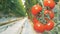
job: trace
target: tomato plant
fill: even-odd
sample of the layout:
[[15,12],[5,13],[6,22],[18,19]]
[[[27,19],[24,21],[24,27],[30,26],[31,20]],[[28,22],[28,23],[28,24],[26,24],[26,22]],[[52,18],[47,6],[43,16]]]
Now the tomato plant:
[[[49,30],[52,30],[54,26],[54,23],[52,19],[54,18],[54,12],[52,10],[54,8],[55,4],[54,0],[41,0],[39,4],[37,4],[31,7],[31,13],[32,13],[33,17],[32,21],[33,21],[34,26],[33,26],[35,30],[38,32],[44,32],[45,30],[48,30],[49,31]],[[43,22],[48,22],[46,24],[45,23],[43,24]],[[40,6],[40,3],[42,6]],[[42,1],[44,1],[43,3]],[[47,16],[49,16],[49,18]],[[44,18],[46,19],[44,20]],[[39,20],[41,20],[41,22]],[[47,9],[45,10],[45,9]],[[37,19],[37,18],[39,18]],[[45,20],[47,20],[45,21]],[[45,17],[46,17],[46,18]],[[40,19],[41,18],[41,19]],[[39,20],[38,19],[39,19]],[[42,20],[43,20],[43,21]]]
[[35,15],[39,13],[42,9],[42,8],[39,4],[35,4],[37,5],[34,5],[31,9],[32,14]]
[[55,4],[56,3],[52,0],[44,0],[44,6],[49,7],[52,9],[53,7],[54,9]]
[[45,24],[45,30],[49,31],[53,29],[54,25],[54,22],[51,20],[47,21],[47,24]]
[[45,28],[44,30],[44,25],[42,24],[38,21],[37,23],[34,23],[34,29],[38,32],[42,32],[40,33],[44,32]]

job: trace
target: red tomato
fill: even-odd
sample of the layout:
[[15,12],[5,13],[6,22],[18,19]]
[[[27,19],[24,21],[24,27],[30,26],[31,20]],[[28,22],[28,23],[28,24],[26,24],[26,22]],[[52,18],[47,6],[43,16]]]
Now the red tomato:
[[45,10],[44,13],[44,15],[49,14],[51,20],[52,19],[54,18],[54,12],[50,10]]
[[38,21],[36,17],[33,18],[33,23],[37,23]]
[[54,25],[54,22],[51,20],[49,20],[45,26],[45,30],[49,31],[53,29]]
[[44,16],[45,15],[49,13],[49,10],[45,10],[44,12]]
[[53,19],[54,17],[54,12],[53,11],[49,11],[50,18]]
[[34,29],[38,32],[42,32],[40,33],[44,32],[45,28],[44,30],[44,25],[42,24],[38,21],[37,23],[34,23]]
[[44,6],[48,6],[48,1],[46,0],[44,0]]
[[32,14],[35,15],[39,13],[42,9],[42,8],[39,4],[35,4],[37,5],[34,5],[31,9]]
[[55,4],[56,3],[52,0],[44,0],[44,6],[49,7],[52,9],[54,8]]

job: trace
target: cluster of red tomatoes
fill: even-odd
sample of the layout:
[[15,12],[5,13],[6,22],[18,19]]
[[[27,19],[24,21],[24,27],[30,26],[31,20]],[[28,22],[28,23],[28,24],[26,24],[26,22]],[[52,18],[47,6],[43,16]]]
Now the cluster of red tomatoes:
[[46,24],[42,24],[42,22],[38,20],[35,16],[39,13],[42,12],[42,6],[41,6],[38,4],[37,4],[33,6],[32,5],[31,12],[34,16],[33,20],[34,26],[33,26],[36,31],[39,32],[44,32],[45,30],[49,31],[53,29],[54,25],[54,21],[53,20],[54,16],[54,12],[51,10],[54,8],[55,4],[54,0],[45,0],[43,1],[44,7],[48,8],[49,9],[45,9],[44,12],[44,16],[46,16],[48,14],[50,18],[49,20],[49,18],[45,18],[45,19],[47,23]]

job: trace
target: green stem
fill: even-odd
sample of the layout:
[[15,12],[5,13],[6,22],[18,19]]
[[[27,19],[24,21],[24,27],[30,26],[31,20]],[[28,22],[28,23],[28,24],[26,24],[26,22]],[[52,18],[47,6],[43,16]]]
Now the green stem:
[[41,3],[44,10],[43,0],[40,0]]
[[40,2],[42,5],[42,20],[44,20],[44,7],[43,0],[40,0]]

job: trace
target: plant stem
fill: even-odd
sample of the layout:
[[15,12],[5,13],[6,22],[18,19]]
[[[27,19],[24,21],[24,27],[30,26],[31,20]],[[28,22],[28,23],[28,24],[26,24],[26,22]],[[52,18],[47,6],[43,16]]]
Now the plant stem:
[[44,10],[43,0],[40,0],[41,3]]
[[44,22],[44,9],[43,0],[40,0],[40,2],[42,5],[42,13],[41,11],[42,15],[42,19]]

